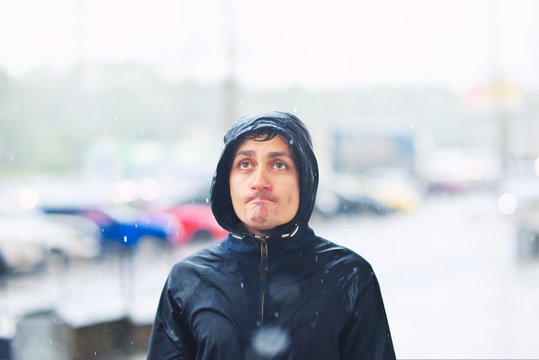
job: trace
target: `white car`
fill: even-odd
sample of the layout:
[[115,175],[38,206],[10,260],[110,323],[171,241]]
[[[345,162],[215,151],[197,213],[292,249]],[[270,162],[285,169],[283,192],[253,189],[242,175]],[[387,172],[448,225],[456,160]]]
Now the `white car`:
[[30,212],[26,214],[0,214],[0,250],[6,263],[12,270],[19,271],[30,270],[45,263],[52,258],[70,259],[93,258],[99,253],[99,244],[97,238],[90,232],[74,226],[69,226],[52,220],[43,215]]

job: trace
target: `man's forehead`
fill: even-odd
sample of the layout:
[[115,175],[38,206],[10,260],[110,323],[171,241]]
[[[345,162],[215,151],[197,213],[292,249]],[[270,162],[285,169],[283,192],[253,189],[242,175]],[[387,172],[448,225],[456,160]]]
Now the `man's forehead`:
[[269,153],[281,153],[284,155],[292,156],[292,151],[289,143],[285,137],[279,134],[275,135],[277,136],[267,140],[267,136],[263,135],[253,138],[247,138],[242,141],[238,146],[236,150],[236,155],[242,153],[247,155],[256,153],[258,148],[262,148]]

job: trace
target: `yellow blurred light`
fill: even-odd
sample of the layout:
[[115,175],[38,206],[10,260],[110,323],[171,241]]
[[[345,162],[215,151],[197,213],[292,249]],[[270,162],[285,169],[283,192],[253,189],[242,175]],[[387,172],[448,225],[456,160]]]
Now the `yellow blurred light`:
[[35,208],[39,202],[39,197],[37,192],[32,188],[23,188],[19,193],[19,200],[21,207],[28,210],[31,209]]
[[150,201],[155,200],[159,196],[160,192],[160,187],[158,183],[155,179],[151,178],[144,178],[139,182],[138,189],[138,194],[140,198],[146,201]]

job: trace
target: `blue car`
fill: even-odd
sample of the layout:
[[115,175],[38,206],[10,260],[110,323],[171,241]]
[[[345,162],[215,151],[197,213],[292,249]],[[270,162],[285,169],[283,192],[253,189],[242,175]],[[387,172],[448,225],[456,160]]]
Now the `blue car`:
[[43,212],[50,215],[68,215],[81,216],[91,221],[99,228],[101,243],[103,247],[114,245],[129,249],[136,247],[142,241],[149,240],[153,242],[168,246],[180,235],[178,231],[177,224],[173,218],[162,215],[151,214],[126,206],[114,206],[105,207],[46,207],[42,208]]

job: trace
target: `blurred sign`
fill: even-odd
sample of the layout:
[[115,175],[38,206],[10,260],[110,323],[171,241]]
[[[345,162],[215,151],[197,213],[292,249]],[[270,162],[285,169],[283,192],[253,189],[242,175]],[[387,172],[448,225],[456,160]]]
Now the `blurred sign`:
[[465,94],[464,101],[465,103],[470,109],[483,111],[500,106],[509,109],[513,109],[519,106],[522,101],[522,88],[516,84],[507,82],[494,82],[492,83],[482,84],[472,88],[472,89]]
[[342,172],[362,173],[377,168],[396,168],[414,173],[414,164],[415,148],[414,139],[411,134],[403,133],[370,133],[339,130],[334,133],[334,149],[333,154],[335,171]]

